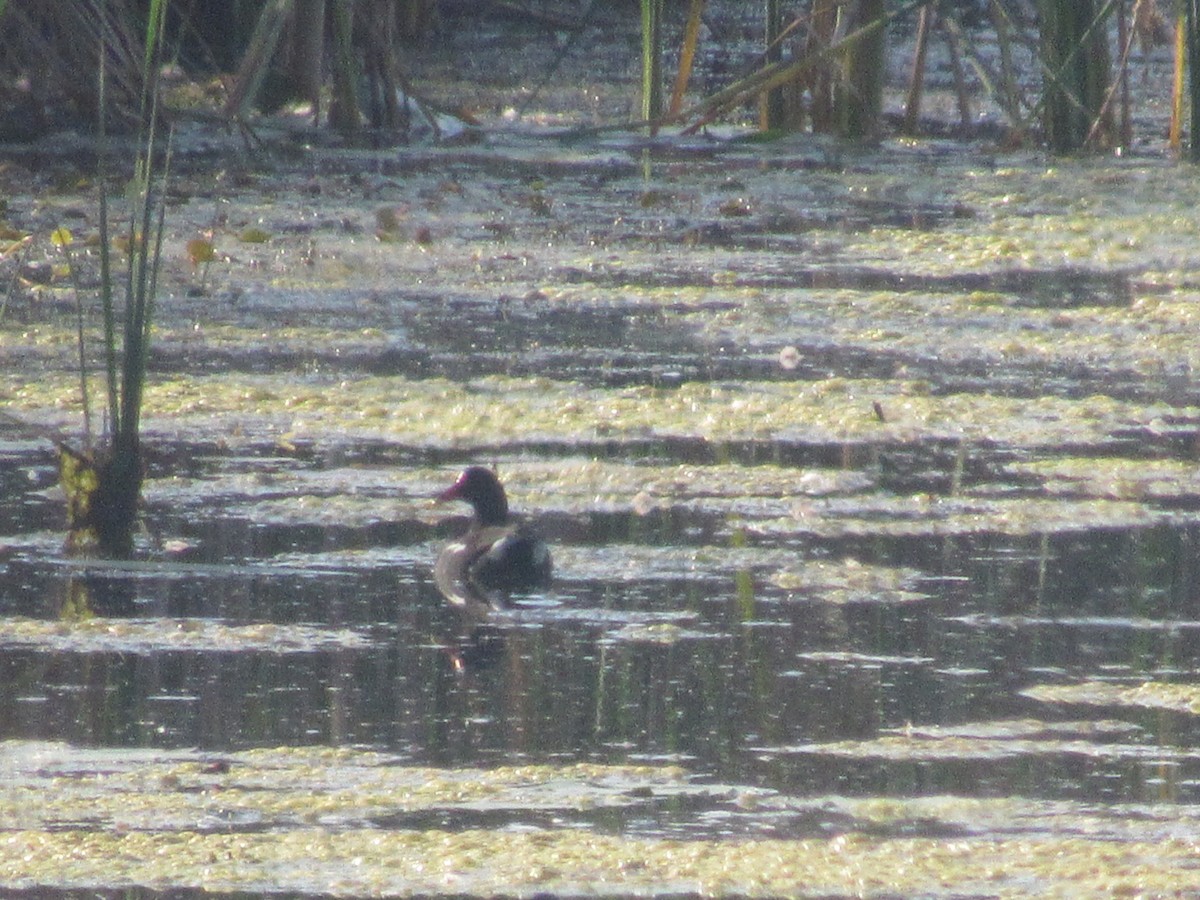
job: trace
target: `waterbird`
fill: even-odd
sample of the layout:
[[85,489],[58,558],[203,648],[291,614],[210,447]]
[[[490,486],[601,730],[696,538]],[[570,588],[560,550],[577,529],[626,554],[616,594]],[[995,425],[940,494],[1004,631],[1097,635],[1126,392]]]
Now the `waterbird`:
[[552,568],[551,554],[546,544],[533,530],[510,517],[505,490],[494,472],[484,466],[471,466],[463,470],[452,485],[436,497],[438,501],[460,500],[471,505],[474,511],[465,534],[447,544],[439,553],[434,570],[435,583],[447,601],[458,606],[476,606],[481,603],[493,607],[505,607],[508,594],[544,587],[550,583]]

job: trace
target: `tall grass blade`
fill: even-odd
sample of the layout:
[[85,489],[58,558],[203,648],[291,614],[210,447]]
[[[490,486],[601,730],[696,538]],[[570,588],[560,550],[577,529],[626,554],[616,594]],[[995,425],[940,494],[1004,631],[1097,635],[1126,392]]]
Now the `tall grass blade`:
[[51,234],[51,241],[60,247],[65,257],[75,299],[76,325],[81,404],[84,422],[83,437],[85,448],[90,448],[93,432],[92,428],[90,395],[88,382],[87,345],[83,296],[78,273],[71,250],[72,236],[68,230],[60,227]]
[[1182,145],[1182,127],[1187,49],[1187,14],[1181,7],[1177,12],[1174,32],[1173,63],[1173,76],[1171,101],[1171,115],[1168,136],[1168,147],[1175,152],[1180,152]]
[[989,5],[990,17],[996,36],[1000,70],[999,83],[1000,91],[999,100],[1012,124],[1020,131],[1025,131],[1025,125],[1021,112],[1021,98],[1013,56],[1013,25],[1009,16],[1000,0],[991,0]]
[[359,77],[353,41],[353,5],[346,0],[335,0],[333,8],[333,95],[330,107],[330,124],[340,132],[347,134],[357,131],[361,123],[362,117],[357,90]]
[[[662,23],[664,0],[641,0],[642,26],[642,119],[657,124],[661,117],[663,105],[662,74]],[[652,123],[651,129],[652,133],[657,129],[657,125]]]
[[263,7],[244,53],[224,108],[226,115],[241,119],[246,117],[257,96],[285,27],[294,14],[293,6],[294,0],[273,0]]
[[[149,85],[151,81],[157,84],[157,71],[162,48],[167,0],[151,0],[147,22],[143,66],[144,84]],[[157,97],[157,90],[151,92]],[[143,98],[148,90],[144,89]]]
[[120,424],[120,410],[118,399],[116,333],[112,275],[108,199],[108,172],[109,148],[107,126],[107,47],[111,39],[108,29],[108,18],[106,6],[101,7],[102,32],[99,53],[98,102],[98,173],[100,218],[99,222],[101,294],[104,340],[108,418],[109,433],[116,433]]
[[[857,140],[872,137],[877,130],[882,107],[886,47],[883,27],[872,30],[852,45],[847,46],[843,55],[843,76],[839,83],[837,102],[840,122],[839,133],[844,137]],[[886,17],[886,7],[883,0],[863,0],[852,7],[854,14],[849,19],[853,26],[868,27]]]
[[[158,81],[164,35],[166,0],[151,0],[147,24],[141,104],[141,114],[145,135],[134,181],[137,202],[136,215],[131,217],[129,284],[125,322],[122,366],[120,427],[114,431],[114,449],[136,452],[148,354],[150,327],[161,249],[162,207],[161,190],[156,191],[152,176],[158,145],[159,96]],[[156,233],[155,213],[159,213]],[[165,165],[162,177],[165,186]]]

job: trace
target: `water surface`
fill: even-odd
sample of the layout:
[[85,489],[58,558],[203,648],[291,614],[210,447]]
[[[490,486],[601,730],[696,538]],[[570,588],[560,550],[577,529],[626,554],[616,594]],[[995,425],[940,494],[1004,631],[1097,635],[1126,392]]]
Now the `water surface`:
[[[1060,162],[910,143],[842,156],[806,142],[657,156],[615,142],[578,148],[508,136],[486,153],[418,150],[419,162],[315,153],[306,170],[245,178],[237,191],[181,175],[147,402],[146,535],[132,564],[64,560],[51,445],[14,426],[0,425],[0,767],[0,883],[7,889],[216,892],[536,894],[808,893],[967,897],[1063,890],[1191,890],[1198,804],[1197,561],[1195,233],[1190,173],[1152,159]],[[463,526],[462,511],[429,502],[466,463],[496,464],[514,503],[553,540],[557,583],[503,611],[466,618],[440,601],[430,574],[439,545]],[[31,423],[74,429],[79,419],[69,286],[55,281],[12,302],[0,327],[0,400]],[[44,237],[73,198],[13,198],[13,224]],[[211,228],[219,259],[202,272],[183,258],[186,239]],[[265,244],[237,239],[250,224],[269,233]]]

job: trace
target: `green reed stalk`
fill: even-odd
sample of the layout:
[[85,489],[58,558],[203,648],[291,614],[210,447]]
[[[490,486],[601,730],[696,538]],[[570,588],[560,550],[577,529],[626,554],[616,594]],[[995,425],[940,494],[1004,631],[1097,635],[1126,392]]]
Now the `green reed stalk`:
[[160,154],[158,124],[160,95],[159,84],[167,0],[151,0],[147,9],[146,47],[142,65],[142,91],[140,97],[138,151],[129,191],[128,259],[122,308],[119,315],[110,245],[111,225],[107,189],[111,147],[106,125],[108,94],[107,56],[114,37],[106,1],[100,0],[99,103],[100,264],[108,418],[103,445],[94,451],[78,452],[59,442],[60,477],[68,499],[68,549],[80,552],[96,551],[105,556],[126,557],[132,553],[143,474],[140,440],[140,422],[165,221],[164,190],[170,163],[170,136],[161,167],[154,162]]
[[1083,147],[1092,133],[1107,128],[1096,124],[1104,114],[1104,100],[1108,92],[1109,58],[1104,22],[1115,7],[1113,0],[1108,0],[1099,10],[1094,0],[1041,0],[1038,7],[1041,21],[1042,57],[1046,79],[1044,94],[1043,120],[1047,143],[1054,153],[1068,153]]
[[1186,0],[1186,37],[1188,68],[1188,88],[1190,104],[1190,115],[1191,127],[1188,148],[1188,159],[1193,162],[1200,162],[1200,136],[1198,132],[1200,120],[1200,0]]
[[[780,0],[765,0],[765,32],[764,36],[766,47],[764,58],[768,64],[778,63],[782,58],[782,50],[780,39],[782,29]],[[775,131],[784,128],[784,99],[782,87],[778,87],[764,93],[760,109],[760,131]]]
[[151,0],[147,25],[140,113],[144,131],[141,138],[142,149],[137,163],[131,193],[136,203],[129,225],[130,255],[126,295],[119,418],[114,419],[114,446],[134,449],[137,444],[149,349],[151,322],[160,264],[165,211],[162,199],[169,167],[169,148],[155,189],[154,169],[159,137],[158,128],[159,104],[158,74],[160,70],[167,0]]
[[[877,129],[882,107],[886,46],[884,29],[880,27],[867,34],[859,41],[847,47],[843,57],[843,76],[839,83],[836,101],[841,136],[856,140],[871,137]],[[886,9],[883,0],[864,0],[857,6],[857,13],[851,27],[866,26],[886,18]]]
[[662,66],[662,20],[664,8],[664,0],[641,0],[643,65],[642,66],[642,113],[644,121],[657,122],[661,118],[663,105]]

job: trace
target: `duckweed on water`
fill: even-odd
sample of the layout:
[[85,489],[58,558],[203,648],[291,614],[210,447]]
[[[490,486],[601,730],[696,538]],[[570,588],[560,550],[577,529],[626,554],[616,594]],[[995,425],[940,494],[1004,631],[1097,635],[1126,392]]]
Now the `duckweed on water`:
[[1046,763],[1059,756],[1082,757],[1111,760],[1158,762],[1196,759],[1196,754],[1156,746],[1127,743],[1098,743],[1091,740],[1067,740],[1049,733],[1044,739],[1025,738],[960,736],[952,732],[941,734],[935,729],[926,729],[909,735],[888,735],[869,741],[848,741],[806,744],[764,749],[764,751],[783,755],[819,758],[883,761],[894,763],[961,762],[997,761],[1022,757]]
[[208,619],[146,619],[93,617],[69,621],[50,621],[16,617],[2,617],[0,621],[0,646],[29,647],[43,651],[81,653],[109,652],[146,655],[163,652],[214,652],[307,653],[338,648],[361,649],[370,646],[371,641],[364,635],[355,631],[294,624],[264,623],[236,626]]
[[[57,829],[83,820],[114,829],[190,831],[226,827],[305,827],[318,823],[333,828],[358,827],[370,821],[429,810],[492,811],[573,810],[643,805],[656,797],[721,794],[727,787],[692,785],[677,768],[662,766],[548,765],[446,769],[401,765],[395,757],[377,753],[323,748],[277,748],[218,755],[181,751],[86,750],[59,744],[8,742],[0,746],[0,808],[5,822],[29,829]],[[43,802],[30,802],[38,794]]]
[[608,640],[619,643],[659,644],[664,646],[677,644],[683,641],[713,639],[723,636],[708,632],[684,628],[674,622],[657,622],[653,623],[631,622],[609,633]]
[[1122,500],[1157,499],[1192,497],[1200,494],[1200,471],[1194,462],[1182,460],[1067,458],[1015,464],[1009,468],[1015,474],[1029,474],[1043,480],[1042,489],[1050,496],[1084,495]]
[[874,565],[864,565],[854,560],[835,562],[811,561],[779,571],[771,579],[774,584],[794,594],[824,602],[839,603],[862,602],[904,603],[927,599],[928,595],[911,589],[921,574],[915,570]]
[[1036,499],[996,500],[926,496],[898,497],[878,497],[848,500],[833,499],[796,508],[793,516],[780,519],[748,520],[741,524],[747,532],[764,536],[810,534],[828,538],[854,536],[943,536],[992,533],[1025,536],[1110,528],[1142,528],[1164,521],[1168,516],[1138,503],[1109,500],[1089,500],[1077,501]]
[[[736,384],[689,382],[677,388],[633,387],[597,388],[547,379],[489,376],[462,384],[438,378],[367,377],[328,382],[316,379],[283,384],[273,378],[234,374],[152,382],[146,392],[148,430],[223,427],[228,435],[257,434],[270,427],[281,437],[326,441],[334,437],[378,437],[418,446],[476,446],[481,440],[518,447],[528,442],[688,436],[706,440],[777,439],[823,443],[850,441],[910,442],[928,439],[974,441],[1032,447],[1105,441],[1114,430],[1156,426],[1164,415],[1200,417],[1200,411],[1126,402],[1096,395],[1078,400],[1044,396],[1034,401],[981,394],[930,396],[921,382],[831,378],[815,382]],[[77,408],[77,382],[65,374],[31,383],[0,385],[0,395],[17,409]],[[881,423],[873,407],[878,401],[888,418]]]
[[384,832],[373,830],[300,830],[279,834],[46,832],[12,831],[0,836],[0,884],[13,889],[48,887],[75,889],[134,886],[217,891],[301,891],[340,896],[385,894],[391,896],[506,896],[548,893],[560,896],[660,896],[664,894],[819,897],[844,893],[935,896],[1124,895],[1161,895],[1194,888],[1200,843],[1182,838],[1116,844],[1079,837],[1028,840],[1010,839],[879,838],[846,834],[827,840],[687,841],[625,838],[575,831],[523,833],[482,831]]
[[1044,703],[1117,708],[1129,708],[1167,711],[1200,716],[1200,685],[1157,682],[1147,682],[1137,685],[1124,685],[1105,682],[1090,681],[1078,684],[1050,685],[1036,685],[1020,691],[1022,695]]
[[[1143,815],[1062,802],[944,797],[793,799],[747,788],[691,783],[677,768],[592,765],[441,769],[406,766],[387,754],[330,748],[266,749],[213,756],[192,751],[78,749],[60,744],[9,742],[0,745],[0,809],[7,826],[0,838],[0,888],[108,889],[138,886],[161,890],[300,891],[333,895],[507,895],[533,893],[657,896],[666,893],[814,896],[849,892],[1018,896],[1051,893],[1169,892],[1189,887],[1200,855],[1200,842],[1172,834],[1194,822],[1194,810],[1171,806],[1146,808]],[[818,816],[841,823],[828,837],[813,839],[674,839],[605,835],[587,828],[547,826],[541,819],[518,828],[444,830],[403,828],[403,813],[460,810],[508,810],[518,823],[537,810],[582,811],[603,807],[635,807],[685,795],[738,798],[742,817]],[[1027,737],[1094,733],[1091,724],[1015,722],[1008,739],[1019,753]],[[959,749],[972,740],[964,733],[943,738]],[[977,837],[983,823],[1008,837]]]

